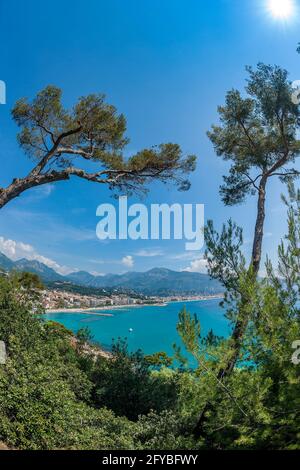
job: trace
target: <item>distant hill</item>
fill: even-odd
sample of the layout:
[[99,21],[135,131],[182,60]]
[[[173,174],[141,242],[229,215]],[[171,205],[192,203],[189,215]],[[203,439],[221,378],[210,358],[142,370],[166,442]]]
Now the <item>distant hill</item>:
[[9,270],[13,269],[14,264],[15,263],[6,256],[0,252],[0,268],[1,268],[6,271],[11,271]]
[[[100,281],[101,281],[101,276],[95,276],[85,271],[80,271],[69,274],[68,276],[67,276],[69,280],[75,283],[87,286],[94,287],[103,287]],[[96,281],[99,279],[99,282]]]
[[145,298],[142,294],[137,293],[131,289],[127,289],[107,288],[99,288],[87,286],[70,281],[63,280],[65,281],[44,281],[46,287],[51,290],[57,290],[66,292],[70,292],[82,295],[102,297],[108,297],[119,294],[127,295],[133,298]]
[[120,275],[114,275],[110,274],[103,276],[86,276],[87,273],[80,272],[69,275],[68,278],[74,282],[93,287],[111,287],[133,289],[137,292],[146,295],[159,295],[163,296],[181,294],[212,294],[224,292],[219,282],[210,279],[209,275],[198,273],[193,273],[184,271],[180,272],[174,271],[164,268],[154,268],[146,272],[130,272]]
[[[13,269],[20,271],[25,271],[33,273],[38,275],[44,281],[48,282],[61,280],[61,281],[65,280],[65,277],[59,274],[53,269],[38,261],[34,260],[21,259],[13,263]],[[1,264],[1,259],[0,262]]]
[[163,268],[154,268],[146,272],[129,272],[121,275],[113,274],[109,274],[102,276],[96,276],[84,271],[75,272],[65,276],[60,275],[53,269],[38,261],[22,259],[14,262],[4,255],[0,253],[0,267],[8,271],[15,269],[19,271],[27,271],[37,274],[46,283],[53,286],[54,282],[64,284],[69,283],[95,289],[106,289],[118,291],[133,291],[139,294],[146,295],[157,295],[161,296],[174,295],[205,295],[222,293],[223,289],[219,282],[215,280],[211,280],[208,275],[183,271],[179,272]]

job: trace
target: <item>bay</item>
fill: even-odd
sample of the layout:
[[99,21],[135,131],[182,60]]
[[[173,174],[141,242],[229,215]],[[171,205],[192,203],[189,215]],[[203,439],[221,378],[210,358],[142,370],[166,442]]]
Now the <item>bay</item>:
[[45,314],[46,319],[58,322],[75,333],[81,328],[88,327],[93,335],[93,340],[102,346],[105,350],[110,350],[113,340],[120,338],[127,340],[129,351],[133,352],[140,349],[146,354],[150,354],[164,350],[168,355],[173,356],[173,343],[183,346],[176,330],[179,312],[185,305],[190,312],[197,315],[200,322],[202,335],[206,334],[211,328],[216,335],[226,337],[230,334],[230,324],[224,317],[224,311],[219,305],[220,299],[185,302],[171,302],[164,306],[158,306],[126,307],[113,310],[108,309],[99,311],[99,313],[108,313],[114,315],[105,317],[100,315],[83,313],[49,313]]

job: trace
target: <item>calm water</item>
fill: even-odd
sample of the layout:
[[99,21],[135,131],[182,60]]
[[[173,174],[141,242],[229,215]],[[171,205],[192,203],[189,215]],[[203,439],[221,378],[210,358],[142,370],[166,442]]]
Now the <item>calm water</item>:
[[[185,304],[191,313],[196,313],[201,323],[202,334],[206,334],[211,328],[217,335],[227,337],[230,332],[229,324],[224,317],[224,310],[219,307],[219,300],[207,300],[209,301],[178,302],[170,303],[166,306],[160,307],[156,306],[136,307],[132,308],[128,307],[116,310],[107,310],[99,313],[112,313],[114,317],[103,317],[93,314],[71,313],[53,313],[45,315],[47,319],[59,322],[76,333],[80,328],[87,327],[89,328],[95,340],[99,343],[106,349],[110,349],[113,339],[122,338],[127,338],[128,346],[130,351],[143,350],[145,354],[151,354],[160,351],[165,351],[168,355],[173,355],[172,344],[182,345],[176,330],[176,325],[178,321],[178,313]],[[128,332],[131,327],[133,332]]]

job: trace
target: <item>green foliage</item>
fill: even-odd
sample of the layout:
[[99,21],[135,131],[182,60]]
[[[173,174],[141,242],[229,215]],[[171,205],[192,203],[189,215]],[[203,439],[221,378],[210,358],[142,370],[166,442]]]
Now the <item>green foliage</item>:
[[288,209],[288,233],[285,238],[287,245],[282,241],[279,247],[279,263],[278,270],[281,277],[285,279],[288,287],[288,292],[293,294],[293,298],[299,296],[300,284],[300,189],[296,190],[294,185],[290,182],[288,186],[289,193],[289,197],[288,201],[284,196],[283,200]]
[[135,436],[138,443],[138,448],[143,449],[155,450],[160,449],[160,450],[195,449],[199,447],[199,444],[196,444],[190,433],[186,433],[187,424],[178,413],[170,411],[165,411],[159,414],[151,412],[146,416],[142,416],[137,425]]
[[145,358],[141,351],[134,353],[129,353],[125,342],[120,340],[114,344],[112,349],[113,359],[109,361],[99,357],[93,368],[91,378],[94,385],[93,396],[93,403],[97,406],[104,406],[110,408],[119,416],[126,416],[130,419],[136,421],[140,415],[148,414],[151,410],[161,411],[170,408],[176,404],[176,396],[177,392],[176,375],[169,377],[164,377],[163,375],[152,373],[150,368],[149,359]]
[[224,183],[220,191],[223,200],[226,205],[232,205],[243,202],[247,194],[256,194],[262,181],[278,173],[284,179],[288,176],[296,176],[300,174],[294,168],[286,168],[285,165],[291,164],[299,154],[299,143],[296,132],[299,120],[299,107],[292,102],[292,87],[286,71],[277,66],[270,66],[260,63],[255,71],[247,66],[249,77],[246,89],[248,96],[244,98],[238,90],[232,90],[227,93],[225,105],[219,107],[220,125],[214,126],[208,134],[218,156],[222,156],[224,160],[231,160],[232,164],[228,176],[224,176]]
[[245,258],[241,252],[241,248],[243,244],[243,234],[241,228],[236,225],[230,218],[227,225],[223,225],[220,235],[214,228],[213,222],[209,220],[205,229],[205,236],[206,248],[205,257],[208,263],[208,272],[212,278],[219,279],[227,290],[227,295],[232,294],[237,291],[240,276],[245,270]]
[[177,326],[177,331],[181,337],[184,341],[187,351],[194,355],[197,355],[198,349],[198,340],[200,336],[200,332],[201,330],[199,321],[196,315],[192,318],[188,311],[187,313],[186,306],[179,312],[179,320]]
[[[227,306],[226,316],[233,322],[231,337],[228,341],[228,352],[224,354],[226,359],[218,370],[216,377],[219,386],[226,388],[224,384],[234,371],[237,364],[245,355],[244,344],[249,326],[257,314],[253,307],[257,300],[256,294],[259,289],[258,275],[261,264],[266,204],[267,185],[270,178],[275,176],[284,181],[290,181],[300,175],[299,171],[290,166],[299,155],[300,146],[297,134],[299,123],[299,106],[292,101],[293,90],[286,71],[277,66],[270,66],[260,63],[255,70],[247,66],[249,77],[246,89],[247,95],[244,99],[239,91],[233,90],[227,93],[225,106],[219,107],[220,125],[214,126],[208,134],[218,155],[226,161],[231,161],[229,175],[223,177],[224,183],[220,190],[223,201],[227,206],[243,202],[248,194],[257,195],[257,209],[251,257],[248,270],[245,266],[245,259],[241,252],[242,238],[242,231],[230,220],[220,235],[215,231],[210,221],[206,230],[207,248],[206,255],[211,276],[220,280],[226,289],[224,302]],[[205,422],[215,406],[210,398],[201,411],[194,432],[198,437],[203,435]]]
[[[138,421],[139,415],[148,413],[152,409],[159,419],[161,411],[176,406],[176,398],[178,387],[178,377],[176,373],[166,373],[152,368],[140,352],[129,354],[125,343],[118,342],[113,346],[114,359],[109,359],[99,356],[97,360],[80,346],[91,338],[87,330],[80,331],[76,342],[72,332],[55,322],[45,322],[41,315],[42,310],[38,303],[38,292],[31,287],[28,276],[13,275],[0,277],[0,339],[6,342],[8,357],[6,364],[0,366],[0,439],[9,445],[21,449],[126,449],[143,448],[142,439],[146,443],[146,439],[142,435],[143,423]],[[154,424],[149,417],[148,433],[155,435]],[[130,421],[127,416],[137,422]]]
[[92,341],[93,337],[93,336],[89,328],[87,327],[86,327],[79,329],[77,332],[76,337],[80,343],[88,343]]
[[22,449],[85,448],[113,448],[117,446],[128,448],[133,445],[128,432],[120,432],[130,426],[126,419],[114,417],[113,413],[107,410],[97,410],[89,405],[93,385],[80,367],[80,357],[70,342],[71,332],[54,322],[46,323],[42,320],[38,309],[32,310],[32,301],[36,307],[36,292],[31,296],[24,296],[24,292],[28,287],[28,282],[23,286],[18,278],[12,277],[0,278],[0,337],[6,343],[8,356],[7,364],[0,366],[0,439],[15,447]]
[[[284,201],[288,207],[288,234],[280,245],[278,252],[279,261],[277,270],[280,276],[276,275],[270,261],[267,262],[267,278],[257,280],[250,271],[241,271],[237,277],[237,269],[233,270],[238,294],[227,310],[227,316],[234,322],[247,320],[246,332],[241,341],[238,366],[234,367],[232,373],[223,380],[220,374],[232,356],[233,339],[218,339],[210,332],[207,338],[200,338],[201,329],[198,320],[185,310],[181,311],[178,330],[188,351],[192,353],[198,362],[193,387],[198,396],[198,410],[206,406],[206,417],[203,436],[205,447],[229,449],[234,448],[300,449],[300,382],[299,367],[292,362],[293,342],[300,338],[299,303],[299,262],[300,194],[291,183],[289,189],[289,199]],[[190,392],[188,408],[183,404],[180,397],[178,402],[187,411],[193,409],[191,418],[197,414],[197,401]],[[221,255],[214,259],[215,263],[222,263]],[[215,237],[217,253],[220,243]],[[225,267],[228,261],[224,258]]]
[[162,352],[158,352],[151,355],[147,355],[145,356],[145,360],[147,364],[156,368],[159,368],[163,366],[168,367],[170,367],[173,363],[173,359],[167,355],[164,351],[160,351]]
[[[46,86],[31,102],[25,98],[19,99],[12,110],[12,117],[20,128],[18,139],[20,145],[28,156],[36,162],[36,166],[32,170],[27,179],[18,189],[20,192],[38,184],[44,183],[69,179],[73,175],[91,181],[107,184],[111,190],[130,193],[138,191],[146,191],[145,185],[153,179],[159,180],[165,183],[169,181],[173,182],[182,190],[189,190],[188,174],[195,169],[196,159],[194,155],[184,156],[179,144],[166,143],[142,150],[128,158],[124,158],[124,149],[129,141],[126,135],[126,120],[122,114],[118,114],[115,107],[106,103],[104,94],[92,94],[85,97],[81,97],[72,109],[68,110],[63,107],[61,90],[54,86]],[[88,162],[97,163],[97,168],[95,173],[95,165],[89,168],[94,170],[89,172]],[[74,158],[75,158],[80,168],[74,168]]]

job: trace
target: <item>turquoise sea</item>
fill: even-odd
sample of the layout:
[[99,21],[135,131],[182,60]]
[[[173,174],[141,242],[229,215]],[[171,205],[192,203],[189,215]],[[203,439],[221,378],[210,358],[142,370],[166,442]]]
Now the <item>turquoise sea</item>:
[[[230,332],[230,327],[228,322],[224,317],[224,311],[219,305],[219,300],[213,300],[207,300],[188,302],[175,302],[169,303],[165,306],[125,307],[120,309],[112,310],[99,311],[99,313],[112,313],[113,317],[104,317],[93,314],[73,313],[53,313],[45,315],[47,319],[59,322],[74,332],[77,332],[80,328],[88,327],[92,333],[94,341],[100,344],[105,349],[110,349],[113,339],[122,338],[127,338],[128,346],[130,351],[135,351],[141,348],[145,354],[151,354],[160,351],[164,351],[169,355],[173,355],[172,344],[182,345],[176,330],[176,325],[178,321],[178,313],[185,304],[190,313],[196,313],[200,322],[203,336],[212,328],[216,335],[227,337]],[[133,330],[131,333],[129,329]]]

